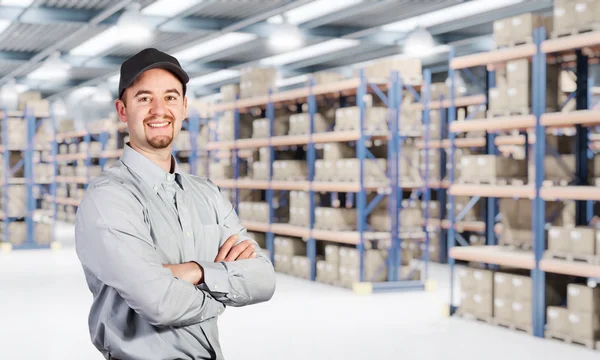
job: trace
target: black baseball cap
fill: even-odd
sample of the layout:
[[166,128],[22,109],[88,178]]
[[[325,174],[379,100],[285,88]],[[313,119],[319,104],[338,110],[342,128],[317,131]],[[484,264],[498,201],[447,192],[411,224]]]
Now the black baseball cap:
[[183,86],[183,93],[185,96],[186,90],[186,85],[189,80],[189,76],[182,68],[178,60],[174,57],[158,50],[154,48],[146,48],[128,59],[121,65],[119,87],[119,98],[120,100],[126,88],[132,85],[135,80],[145,71],[158,68],[169,71],[175,75],[181,82]]

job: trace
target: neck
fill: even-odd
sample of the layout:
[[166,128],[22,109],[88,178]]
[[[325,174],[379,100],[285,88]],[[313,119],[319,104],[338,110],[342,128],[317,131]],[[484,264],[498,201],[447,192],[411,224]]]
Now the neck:
[[171,146],[167,147],[168,148],[152,151],[147,151],[140,147],[130,142],[130,146],[135,150],[143,155],[149,159],[154,163],[162,168],[164,171],[169,172],[171,171],[172,163],[171,164],[172,159],[171,156],[172,150]]

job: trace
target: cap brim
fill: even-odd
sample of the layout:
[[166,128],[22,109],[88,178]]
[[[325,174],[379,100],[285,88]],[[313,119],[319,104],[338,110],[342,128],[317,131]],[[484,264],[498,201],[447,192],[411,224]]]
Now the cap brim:
[[189,81],[189,77],[187,73],[180,67],[172,63],[168,62],[158,62],[150,65],[144,68],[140,71],[133,77],[131,79],[127,84],[123,84],[123,90],[131,86],[140,75],[146,71],[153,69],[157,69],[158,68],[166,70],[174,74],[185,86]]

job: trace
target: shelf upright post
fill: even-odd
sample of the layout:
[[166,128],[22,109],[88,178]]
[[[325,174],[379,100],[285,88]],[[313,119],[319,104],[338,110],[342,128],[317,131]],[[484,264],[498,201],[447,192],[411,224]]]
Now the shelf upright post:
[[[52,128],[52,136],[53,136],[51,145],[52,163],[52,181],[50,189],[50,194],[52,199],[56,199],[57,182],[56,178],[58,174],[58,164],[56,158],[58,153],[57,130],[57,124],[53,109],[51,108],[50,114],[51,118]],[[55,240],[55,236],[57,217],[57,206],[56,201],[53,200],[52,205],[52,211],[51,234],[51,242],[54,243],[56,239]]]
[[[86,169],[85,174],[86,179],[89,179],[89,169],[91,165],[90,142],[91,144],[91,135],[89,131],[89,128],[86,123],[85,129],[86,127],[86,132],[84,136],[84,141],[86,145],[86,152],[85,161],[84,161]],[[84,189],[87,189],[88,185],[87,181],[84,185]],[[103,129],[102,129],[103,132],[107,130]]]
[[359,190],[357,196],[357,200],[356,204],[357,208],[357,228],[359,235],[359,242],[358,246],[359,254],[359,278],[360,282],[364,282],[364,254],[365,250],[364,237],[364,233],[366,226],[365,212],[366,208],[366,193],[364,183],[364,163],[366,156],[365,134],[364,130],[365,112],[366,111],[364,98],[367,91],[367,80],[364,73],[364,69],[360,69],[360,82],[356,96],[357,105],[359,108],[360,113],[359,120],[359,133],[360,135],[356,145],[357,151],[357,155],[359,162]]
[[[269,101],[266,107],[266,116],[269,121],[269,142],[268,146],[269,154],[269,184],[272,180],[273,172],[273,163],[275,159],[275,153],[270,139],[274,136],[274,125],[275,111],[274,104],[271,99],[272,94],[272,90],[269,90]],[[274,220],[274,206],[273,202],[274,194],[274,190],[269,186],[266,191],[266,198],[269,208],[269,224],[272,224]],[[274,233],[269,230],[266,234],[266,246],[269,253],[271,262],[274,263]]]
[[3,199],[2,208],[4,215],[4,226],[3,233],[4,237],[3,242],[10,245],[9,234],[9,227],[11,220],[10,215],[8,210],[9,190],[9,180],[11,175],[10,156],[10,151],[8,145],[8,114],[6,108],[3,109],[2,128],[2,143],[4,150],[4,160],[3,185],[2,183],[3,191]]
[[425,161],[424,187],[424,193],[423,195],[425,203],[424,215],[425,225],[425,237],[424,266],[424,275],[423,279],[427,281],[428,273],[428,264],[430,260],[429,251],[430,238],[428,226],[431,190],[429,182],[429,167],[430,159],[429,155],[430,115],[429,105],[430,97],[430,87],[432,75],[430,69],[425,69],[423,73],[424,81],[424,90],[422,93],[424,129]]
[[25,221],[26,221],[26,243],[33,248],[35,244],[34,227],[34,222],[35,200],[33,196],[33,184],[34,180],[33,169],[33,147],[36,125],[36,118],[27,108],[25,113],[27,144],[24,161],[25,168],[26,190],[26,201],[27,209]]
[[[236,99],[236,106],[234,112],[234,142],[239,139],[240,115],[239,109],[237,106],[237,96]],[[233,154],[233,179],[237,182],[239,175],[239,162],[238,149],[234,145]],[[234,189],[234,206],[237,211],[239,202],[239,190],[236,185]]]
[[[455,87],[454,70],[451,64],[455,54],[455,49],[451,47],[449,57],[449,63],[448,78],[450,79],[449,100],[450,105],[448,113],[448,124],[449,128],[456,119],[455,92]],[[456,244],[455,231],[455,200],[451,192],[448,192],[449,216],[450,226],[448,232],[447,244],[448,254]],[[450,184],[453,184],[455,180],[455,138],[456,136],[454,132],[449,131],[448,135],[450,143],[450,149],[449,162],[454,165],[450,167],[450,172],[449,176]],[[454,304],[454,282],[455,278],[454,273],[455,259],[449,256],[448,257],[448,263],[450,267],[450,301],[449,305],[450,315],[454,313],[455,309]]]
[[390,231],[391,239],[390,249],[388,257],[388,281],[398,281],[398,259],[401,259],[401,251],[399,231],[399,212],[401,211],[398,196],[399,191],[398,187],[399,177],[398,138],[399,132],[399,118],[400,114],[399,107],[402,88],[400,86],[400,94],[398,94],[398,86],[400,82],[398,71],[393,71],[390,76],[390,85],[388,93],[388,103],[390,118],[389,124],[390,128],[389,132],[388,153],[388,162],[390,181],[390,193],[388,201],[388,211],[391,221],[391,227]]
[[533,288],[532,301],[533,328],[534,336],[540,337],[544,337],[545,315],[546,310],[545,303],[545,273],[540,270],[539,264],[542,259],[545,248],[545,205],[543,200],[540,195],[540,191],[545,173],[544,168],[545,146],[546,139],[545,128],[540,122],[541,117],[546,107],[546,56],[541,50],[541,44],[545,40],[546,34],[544,27],[539,27],[534,30],[534,43],[536,44],[537,50],[533,58],[533,85],[532,89],[533,93],[533,109],[536,120],[536,141],[534,146],[535,174],[535,194],[533,212],[533,226],[534,241],[535,267],[532,271]]
[[[576,125],[575,147],[576,165],[576,176],[579,178],[578,185],[588,185],[588,130],[586,126]],[[576,110],[582,110],[588,109],[588,73],[588,57],[582,53],[582,49],[576,49],[576,70],[577,74],[576,87]],[[592,216],[593,209],[590,205],[592,201],[576,201],[576,225],[587,225]]]
[[[498,199],[493,197],[489,197],[485,199],[486,203],[485,219],[486,239],[486,245],[492,246],[497,245],[497,240],[494,228],[498,211]],[[491,155],[497,155],[498,153],[495,144],[496,133],[486,132],[486,154]],[[486,106],[489,109],[489,88],[496,88],[495,79],[495,71],[488,71],[487,75],[487,88],[486,97],[488,100]]]
[[199,131],[200,127],[199,114],[197,110],[193,110],[191,115],[188,120],[189,122],[190,148],[190,153],[188,159],[189,164],[190,168],[190,174],[197,175],[198,171],[197,167],[198,153],[198,143]]
[[[308,180],[310,184],[314,181],[314,177],[316,157],[316,152],[315,145],[313,141],[313,134],[315,130],[314,121],[317,110],[316,98],[312,91],[315,84],[315,80],[312,76],[309,83],[308,109],[309,107],[309,135],[307,151]],[[307,256],[310,262],[310,280],[316,280],[316,263],[317,247],[316,241],[312,235],[312,229],[314,228],[315,200],[315,192],[311,185],[308,193],[309,197],[309,227],[311,235],[307,240]]]
[[[440,212],[440,218],[442,221],[446,218],[447,210],[447,190],[441,185],[436,191],[436,197],[439,204]],[[440,240],[439,259],[439,263],[446,263],[448,256],[447,242],[443,240],[446,239],[447,235],[446,229],[440,226],[439,232],[441,241]],[[447,151],[442,145],[439,150],[440,156],[440,161],[438,164],[440,167],[440,182],[447,178]],[[449,111],[442,108],[440,111],[440,121],[439,125],[441,130],[441,143],[448,138],[448,131],[447,112]],[[439,98],[440,104],[443,104],[445,99],[443,95]]]

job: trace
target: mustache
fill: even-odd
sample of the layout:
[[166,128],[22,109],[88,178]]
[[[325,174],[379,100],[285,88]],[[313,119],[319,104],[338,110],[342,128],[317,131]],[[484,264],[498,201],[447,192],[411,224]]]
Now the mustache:
[[154,116],[150,116],[144,119],[144,123],[146,123],[158,120],[167,120],[171,122],[172,123],[176,122],[175,121],[174,117],[170,115],[164,115],[160,116],[152,115]]

